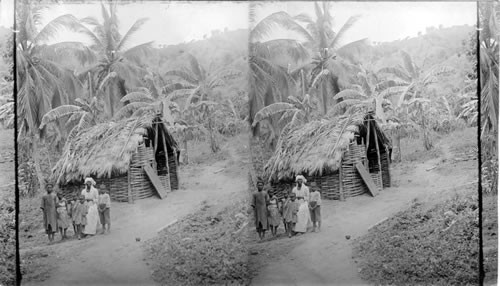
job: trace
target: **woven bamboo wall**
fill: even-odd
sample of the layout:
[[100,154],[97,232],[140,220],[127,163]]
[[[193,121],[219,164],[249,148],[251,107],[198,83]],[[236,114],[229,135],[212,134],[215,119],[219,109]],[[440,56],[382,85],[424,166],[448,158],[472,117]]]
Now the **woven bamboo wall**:
[[364,163],[366,157],[365,152],[365,144],[351,144],[348,151],[344,155],[342,163],[343,189],[345,199],[346,198],[361,195],[367,192],[367,188],[364,182],[358,172],[356,166],[358,162]]
[[[364,162],[366,156],[365,153],[365,145],[355,143],[350,145],[349,150],[344,155],[341,167],[342,167],[343,177],[343,190],[345,198],[357,196],[361,195],[367,192],[368,190],[357,170],[355,166],[358,162]],[[327,172],[321,176],[316,176],[307,178],[307,185],[311,185],[313,182],[320,189],[322,198],[336,200],[340,199],[340,186],[339,182],[340,178],[339,171]],[[275,195],[279,198],[282,198],[286,192],[289,192],[293,189],[294,183],[293,181],[282,181],[273,185],[269,191],[270,195]],[[378,187],[381,183],[378,177],[377,173],[371,174]]]
[[[145,147],[145,145],[139,145],[136,153],[134,153],[131,159],[130,170],[129,168],[131,193],[133,200],[141,199],[153,196],[154,195],[153,191],[154,187],[145,173],[142,167],[147,164],[153,166],[155,165],[154,148],[152,147]],[[128,199],[128,190],[126,187],[123,191]]]
[[[128,180],[127,175],[123,175],[110,178],[93,179],[96,181],[96,189],[101,189],[103,184],[105,188],[110,196],[111,200],[119,202],[128,202]],[[61,191],[66,199],[77,199],[80,195],[85,186],[84,186],[83,182],[78,184],[72,183],[66,185],[61,187]]]

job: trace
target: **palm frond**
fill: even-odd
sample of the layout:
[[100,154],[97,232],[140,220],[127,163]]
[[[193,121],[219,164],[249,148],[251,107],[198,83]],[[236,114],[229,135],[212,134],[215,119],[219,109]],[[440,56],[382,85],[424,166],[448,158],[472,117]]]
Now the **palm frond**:
[[65,116],[70,115],[76,112],[82,111],[81,107],[76,106],[72,105],[63,105],[55,108],[46,113],[42,118],[42,120],[39,128],[42,129],[49,123],[54,121],[60,119]]
[[348,99],[363,99],[367,97],[361,93],[357,90],[349,89],[345,89],[336,94],[333,98],[334,103],[335,102],[341,98],[345,100]]
[[400,68],[398,67],[383,67],[385,68],[381,68],[377,73],[382,73],[391,74],[405,81],[410,82],[412,78],[411,77],[409,74]]
[[195,75],[191,72],[183,70],[170,70],[165,73],[164,76],[169,76],[178,77],[192,84],[197,84],[198,82],[198,80]]
[[176,90],[182,89],[185,90],[189,90],[193,89],[197,87],[198,86],[187,82],[173,82],[175,83],[170,83],[162,87],[162,93],[168,94]]
[[114,118],[119,119],[125,118],[137,110],[143,108],[150,106],[150,103],[142,102],[132,102],[124,106],[115,114]]
[[359,20],[361,16],[359,15],[355,15],[357,16],[352,16],[344,23],[330,43],[329,47],[335,49],[339,48],[344,36],[345,36],[346,32]]
[[412,78],[417,78],[418,76],[416,69],[416,68],[411,57],[407,52],[402,50],[400,52],[403,59],[403,63],[406,70]]
[[267,106],[258,111],[255,115],[253,120],[253,124],[251,125],[255,126],[261,121],[270,117],[276,114],[286,111],[286,110],[295,109],[295,107],[293,104],[282,102],[278,102]]
[[120,41],[116,49],[118,51],[120,51],[126,46],[133,34],[137,32],[148,20],[148,18],[140,18],[142,19],[138,19],[125,34]]
[[44,44],[56,36],[58,32],[59,32],[63,29],[69,29],[73,31],[80,31],[81,25],[77,19],[73,15],[69,14],[64,15],[60,16],[51,21],[43,27],[33,40],[36,45]]
[[391,79],[389,80],[385,80],[383,81],[378,83],[375,88],[376,91],[380,92],[387,89],[391,87],[400,86],[405,86],[409,85],[409,82],[403,80],[395,79]]
[[307,41],[313,42],[314,40],[307,30],[301,26],[287,13],[282,11],[271,14],[259,22],[250,32],[249,38],[251,42],[255,42],[265,37],[269,36],[276,27],[280,27],[293,32],[297,33],[297,35],[302,36]]
[[127,94],[122,98],[119,101],[123,103],[128,101],[131,102],[153,102],[154,100],[150,93],[146,92],[131,92]]
[[297,40],[289,39],[273,39],[257,45],[257,55],[270,59],[273,59],[285,55],[291,58],[294,62],[298,62],[307,59],[309,56],[309,52],[307,48]]

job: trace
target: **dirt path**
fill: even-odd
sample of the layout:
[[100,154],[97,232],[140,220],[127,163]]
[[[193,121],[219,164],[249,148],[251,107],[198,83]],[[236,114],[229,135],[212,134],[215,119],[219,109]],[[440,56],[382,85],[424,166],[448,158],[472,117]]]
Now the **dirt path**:
[[[180,177],[185,189],[172,192],[163,200],[153,198],[136,201],[135,204],[119,203],[112,204],[112,233],[108,235],[100,235],[79,241],[75,240],[59,244],[55,252],[63,261],[49,279],[43,282],[22,283],[27,285],[156,285],[151,278],[150,271],[143,260],[142,243],[156,235],[158,230],[192,212],[196,211],[200,204],[204,201],[211,205],[217,205],[227,203],[227,197],[237,195],[246,189],[246,165],[231,163],[239,161],[236,152],[231,151],[229,155],[234,157],[211,165],[189,170],[190,176],[185,175]],[[136,242],[136,238],[140,238],[140,242]],[[218,173],[222,168],[226,169]]]
[[[444,158],[437,158],[415,166],[413,170],[402,171],[394,170],[392,175],[399,182],[399,186],[384,189],[375,199],[367,195],[347,199],[345,202],[323,200],[322,215],[323,224],[321,233],[310,233],[291,239],[290,244],[297,246],[290,251],[285,248],[282,255],[273,260],[262,254],[258,255],[253,263],[261,263],[265,265],[252,280],[252,285],[316,285],[320,284],[335,285],[362,285],[367,283],[358,277],[358,269],[356,263],[352,258],[351,241],[367,233],[368,229],[382,220],[409,206],[412,200],[416,198],[427,200],[434,194],[441,192],[445,189],[452,192],[454,188],[478,179],[473,171],[475,167],[448,172],[442,168],[449,168],[452,155],[447,145],[442,145]],[[268,242],[267,249],[283,244],[284,238]],[[346,239],[345,235],[351,235],[350,241]],[[259,243],[254,247],[259,250]],[[435,166],[439,166],[434,169],[427,171]]]

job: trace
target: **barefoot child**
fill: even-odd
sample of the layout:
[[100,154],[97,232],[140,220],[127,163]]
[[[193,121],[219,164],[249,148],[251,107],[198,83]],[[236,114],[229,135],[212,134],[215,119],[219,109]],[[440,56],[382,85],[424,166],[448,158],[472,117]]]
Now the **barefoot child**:
[[296,196],[293,192],[290,195],[290,200],[288,203],[284,213],[284,217],[287,225],[287,229],[288,237],[292,237],[292,231],[294,228],[297,221],[297,214],[299,210],[299,204],[296,200]]
[[274,194],[269,202],[268,209],[268,219],[271,230],[272,235],[276,237],[278,227],[281,222],[281,218],[278,207],[278,202],[277,198]]
[[286,222],[284,214],[288,207],[289,201],[290,203],[289,193],[287,192],[285,192],[284,197],[281,202],[280,207],[280,212],[283,222],[285,230],[285,233],[288,233],[288,226]]
[[72,223],[74,231],[74,236],[77,237],[78,237],[78,235],[77,226],[75,222],[76,216],[76,208],[78,207],[79,203],[79,198],[77,197],[71,201],[71,215]]
[[311,220],[313,224],[313,232],[317,231],[316,230],[316,222],[318,227],[318,231],[320,231],[321,223],[321,214],[320,210],[321,202],[321,195],[318,189],[317,188],[313,188],[313,190],[310,194],[309,206],[310,208],[310,214]]
[[66,233],[67,229],[70,225],[71,221],[68,214],[68,207],[66,199],[63,197],[62,193],[58,193],[57,196],[58,199],[57,204],[56,211],[57,209],[57,223],[61,236],[61,240],[65,239],[67,238]]
[[[102,226],[102,233],[109,233],[110,231],[110,197],[108,193],[106,192],[104,184],[103,186],[102,184],[100,190],[99,188],[98,208],[99,212],[100,222]],[[106,224],[108,227],[107,231],[106,230]]]
[[76,205],[76,207],[74,213],[75,224],[77,229],[77,234],[79,241],[83,235],[83,230],[87,222],[86,216],[88,211],[88,207],[85,201],[85,196],[81,195],[79,201]]

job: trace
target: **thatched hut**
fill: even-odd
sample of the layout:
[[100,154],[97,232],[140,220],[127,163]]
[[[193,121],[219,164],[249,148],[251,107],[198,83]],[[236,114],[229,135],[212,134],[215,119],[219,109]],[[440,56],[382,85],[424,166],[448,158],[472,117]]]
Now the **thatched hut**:
[[132,201],[152,196],[156,193],[153,185],[143,169],[148,165],[155,171],[165,191],[178,189],[179,184],[177,166],[180,151],[176,142],[159,116],[145,115],[145,116],[126,119],[121,121],[103,123],[81,131],[78,135],[66,143],[62,156],[55,166],[52,171],[52,179],[65,195],[70,198],[78,195],[83,188],[83,181],[85,177],[91,176],[96,180],[98,189],[103,184],[109,192],[111,199],[115,201]]
[[283,133],[279,140],[276,150],[264,168],[265,177],[271,182],[273,192],[280,198],[285,191],[289,191],[293,185],[295,175],[302,174],[307,177],[308,183],[315,182],[322,192],[322,197],[329,199],[340,199],[360,195],[368,191],[367,187],[356,167],[356,163],[361,162],[379,190],[390,185],[389,154],[392,147],[388,138],[382,131],[372,115],[373,114],[356,114],[334,120],[328,120],[312,121],[297,129]]

